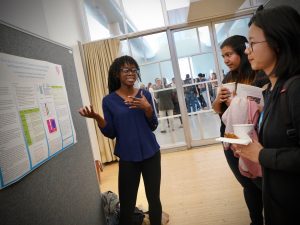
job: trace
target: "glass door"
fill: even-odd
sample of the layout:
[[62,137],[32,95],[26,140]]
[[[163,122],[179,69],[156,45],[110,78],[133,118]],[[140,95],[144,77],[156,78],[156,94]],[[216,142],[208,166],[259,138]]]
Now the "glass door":
[[193,146],[197,146],[206,144],[215,143],[215,138],[219,136],[220,118],[212,109],[212,103],[216,96],[216,91],[218,84],[218,76],[220,76],[216,58],[215,49],[213,45],[210,26],[206,25],[182,30],[175,30],[171,32],[172,43],[174,48],[174,54],[177,65],[177,80],[182,91],[181,96],[182,101],[181,108],[185,129],[188,134],[187,139],[188,145]]

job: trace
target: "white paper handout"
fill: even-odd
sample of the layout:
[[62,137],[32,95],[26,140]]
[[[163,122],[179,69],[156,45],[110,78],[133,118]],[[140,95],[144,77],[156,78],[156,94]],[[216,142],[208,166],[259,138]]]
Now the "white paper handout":
[[238,97],[244,97],[253,100],[259,104],[261,106],[265,105],[264,104],[264,101],[262,93],[263,92],[263,88],[261,88],[249,85],[239,83],[237,86],[237,88],[236,93]]

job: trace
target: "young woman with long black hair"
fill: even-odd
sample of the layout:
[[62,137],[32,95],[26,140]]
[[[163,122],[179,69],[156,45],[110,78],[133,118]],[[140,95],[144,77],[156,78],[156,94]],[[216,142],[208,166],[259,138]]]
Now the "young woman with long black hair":
[[[226,39],[220,46],[224,62],[230,70],[226,75],[222,82],[224,84],[234,82],[235,84],[240,83],[258,86],[262,86],[266,83],[265,74],[257,73],[253,71],[245,53],[245,43],[248,40],[243,36],[235,35]],[[249,178],[241,174],[239,168],[239,159],[236,157],[231,149],[226,150],[224,149],[225,157],[233,173],[240,184],[242,185],[246,204],[249,210],[251,225],[263,225],[263,217],[262,213],[263,209],[261,185],[261,178]],[[227,88],[221,86],[219,91],[213,104],[213,108],[221,117],[228,107],[230,105],[232,94]],[[223,138],[225,131],[225,125],[221,120],[221,127],[220,129],[221,135]]]

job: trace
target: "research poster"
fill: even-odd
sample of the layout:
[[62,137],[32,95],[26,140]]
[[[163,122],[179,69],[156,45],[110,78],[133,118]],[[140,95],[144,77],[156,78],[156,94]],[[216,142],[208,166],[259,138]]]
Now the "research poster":
[[31,59],[0,53],[0,190],[19,180],[46,161],[67,148],[76,143],[76,135],[73,124],[61,65],[51,63],[43,61]]

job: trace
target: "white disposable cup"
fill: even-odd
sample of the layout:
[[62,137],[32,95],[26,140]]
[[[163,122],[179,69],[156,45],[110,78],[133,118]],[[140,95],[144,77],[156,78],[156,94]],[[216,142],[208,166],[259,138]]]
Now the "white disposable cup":
[[252,124],[234,124],[233,127],[234,134],[241,139],[251,139],[251,133],[252,133],[254,129],[254,125]]
[[233,82],[229,83],[222,84],[222,85],[218,87],[217,92],[217,94],[220,92],[222,87],[224,87],[228,89],[231,94],[230,98],[232,98],[233,94],[233,93],[235,90],[235,83]]
[[222,87],[224,87],[228,89],[231,93],[232,94],[235,90],[235,82],[230,82],[232,83],[228,83],[222,84],[221,88]]

